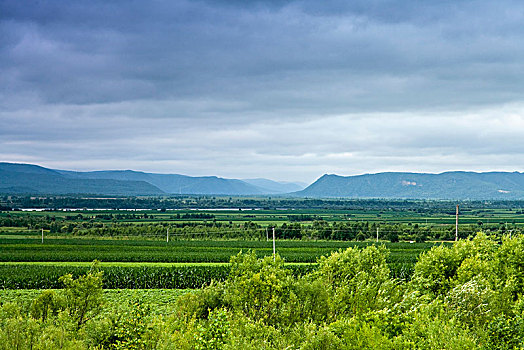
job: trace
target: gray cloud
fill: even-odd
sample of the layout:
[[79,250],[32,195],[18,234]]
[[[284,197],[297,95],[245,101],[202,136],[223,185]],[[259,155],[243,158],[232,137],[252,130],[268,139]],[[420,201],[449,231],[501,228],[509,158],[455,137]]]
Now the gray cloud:
[[524,4],[514,1],[446,1],[432,2],[404,1],[154,1],[50,1],[28,4],[14,0],[0,1],[0,159],[10,161],[28,161],[56,167],[81,169],[124,168],[203,175],[214,174],[236,177],[265,176],[284,179],[312,180],[326,171],[347,174],[388,170],[425,171],[493,169],[520,170],[513,160],[522,153],[524,74]]

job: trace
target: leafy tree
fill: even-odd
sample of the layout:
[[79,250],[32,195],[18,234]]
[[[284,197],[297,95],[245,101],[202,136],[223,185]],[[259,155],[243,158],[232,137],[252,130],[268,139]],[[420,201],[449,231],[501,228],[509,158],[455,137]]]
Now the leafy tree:
[[355,314],[379,308],[390,302],[389,298],[394,295],[395,284],[390,278],[390,270],[386,263],[387,251],[384,247],[369,246],[364,249],[352,248],[333,253],[327,257],[320,257],[318,270],[314,274],[324,285],[332,299],[335,314],[344,313]]
[[231,258],[231,267],[230,276],[225,286],[225,292],[224,297],[226,304],[251,319],[274,324],[281,322],[285,322],[285,315],[286,311],[284,307],[285,301],[292,297],[292,278],[288,270],[284,269],[283,264],[283,260],[278,255],[274,257],[267,256],[262,259],[257,259],[256,254],[253,252],[246,254],[239,253],[238,255]]
[[63,293],[64,297],[65,306],[78,329],[92,316],[96,314],[100,309],[103,299],[103,292],[102,285],[103,271],[99,270],[99,265],[96,260],[91,267],[90,271],[85,275],[81,276],[75,279],[70,273],[60,277],[60,281],[64,284],[65,288]]

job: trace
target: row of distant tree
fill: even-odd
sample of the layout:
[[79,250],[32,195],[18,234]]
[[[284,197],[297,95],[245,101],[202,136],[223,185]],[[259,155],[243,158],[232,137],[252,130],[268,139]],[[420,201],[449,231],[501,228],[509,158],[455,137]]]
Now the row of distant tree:
[[[2,227],[21,227],[38,230],[43,228],[53,234],[82,235],[115,237],[132,236],[157,237],[164,237],[168,229],[173,239],[245,239],[256,240],[265,239],[268,233],[272,233],[272,228],[275,227],[275,234],[278,239],[309,239],[355,241],[374,239],[378,236],[380,240],[387,240],[394,242],[407,240],[422,242],[428,240],[453,240],[455,236],[455,225],[446,225],[426,226],[417,224],[403,223],[392,224],[377,222],[359,221],[329,222],[322,220],[317,220],[312,223],[289,222],[274,226],[270,224],[221,222],[186,222],[134,223],[105,222],[98,220],[88,220],[78,221],[79,216],[61,217],[26,215],[0,217],[0,232]],[[466,238],[481,230],[499,236],[507,233],[520,234],[520,228],[511,224],[462,224],[459,229],[459,238]]]
[[[0,210],[11,210],[19,208],[52,208],[56,209],[69,208],[82,208],[93,209],[97,208],[114,209],[161,209],[208,208],[261,208],[269,210],[283,208],[310,209],[374,210],[400,210],[421,213],[442,213],[453,214],[457,203],[448,201],[414,200],[384,200],[362,199],[328,199],[268,197],[230,197],[196,196],[142,197],[91,198],[86,196],[5,196],[0,196]],[[461,212],[495,208],[516,210],[521,213],[524,206],[524,201],[460,201]]]

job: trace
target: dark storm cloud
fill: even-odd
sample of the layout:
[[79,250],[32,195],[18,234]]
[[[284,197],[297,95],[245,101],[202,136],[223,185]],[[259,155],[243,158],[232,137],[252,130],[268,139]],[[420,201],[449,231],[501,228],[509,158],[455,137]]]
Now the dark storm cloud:
[[[235,176],[263,175],[310,180],[323,172],[356,173],[385,170],[441,171],[451,167],[479,169],[488,161],[496,168],[511,168],[509,154],[520,154],[524,87],[524,4],[516,1],[143,1],[2,1],[0,8],[0,156],[6,160],[31,161],[86,169],[110,165],[151,170]],[[232,167],[242,174],[235,174],[227,168]]]
[[[508,13],[508,4],[492,5],[481,2],[457,2],[422,5],[412,2],[345,3],[289,2],[239,4],[208,2],[59,2],[39,2],[29,7],[23,1],[4,2],[2,10],[3,20],[2,66],[19,79],[11,81],[23,91],[32,88],[44,101],[52,103],[99,103],[128,100],[195,97],[248,101],[250,108],[277,111],[287,108],[333,110],[382,109],[464,104],[518,99],[523,89],[515,83],[514,73],[521,71],[522,44],[521,5],[511,4],[512,12]],[[496,23],[489,23],[496,15],[501,17]],[[504,69],[503,64],[515,65]],[[508,93],[509,87],[518,89]]]

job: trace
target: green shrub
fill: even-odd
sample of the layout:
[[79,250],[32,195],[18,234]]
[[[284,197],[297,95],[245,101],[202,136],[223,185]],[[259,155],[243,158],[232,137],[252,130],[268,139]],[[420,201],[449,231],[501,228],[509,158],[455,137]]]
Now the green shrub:
[[31,306],[31,314],[33,318],[40,318],[44,322],[48,316],[48,315],[55,316],[57,315],[59,311],[64,309],[64,301],[59,297],[55,291],[51,290],[45,290],[34,300]]
[[445,298],[445,302],[454,318],[471,327],[481,327],[489,320],[490,320],[497,311],[491,304],[494,299],[495,293],[482,279],[474,278],[463,284],[459,284],[448,293]]
[[220,283],[214,283],[204,288],[196,291],[192,293],[188,293],[178,298],[176,302],[176,306],[179,317],[183,317],[187,320],[192,317],[196,317],[198,319],[207,319],[210,311],[225,306],[224,297],[224,285]]
[[234,310],[240,312],[245,316],[254,320],[261,320],[266,323],[277,324],[288,321],[285,314],[286,309],[285,306],[286,301],[293,297],[293,279],[289,271],[283,268],[284,261],[277,255],[273,260],[273,257],[265,257],[262,259],[257,259],[255,253],[251,252],[247,254],[239,254],[231,258],[231,269],[229,277],[225,285],[224,302]]
[[117,350],[130,349],[154,349],[157,341],[156,339],[150,339],[152,338],[147,336],[152,334],[153,328],[151,324],[150,310],[142,305],[137,299],[126,312],[120,313],[113,323],[112,332],[113,333],[110,341],[112,348]]
[[448,316],[443,306],[440,302],[433,302],[419,307],[418,311],[412,314],[411,322],[403,332],[403,338],[415,345],[414,348],[431,350],[436,349],[461,350],[470,349],[478,349],[477,340],[470,332],[467,326]]
[[91,317],[99,311],[103,300],[102,280],[103,272],[98,270],[98,262],[94,262],[91,269],[87,274],[74,279],[71,274],[64,275],[59,280],[64,284],[65,288],[63,292],[65,307],[68,310],[69,314],[79,328]]
[[363,249],[348,248],[344,251],[335,252],[327,257],[322,257],[319,261],[319,269],[312,275],[324,284],[324,288],[330,293],[335,314],[354,314],[361,313],[367,310],[380,308],[391,302],[390,298],[395,294],[396,284],[390,277],[390,271],[386,262],[387,252],[384,247],[369,246]]
[[502,350],[517,349],[521,349],[524,345],[524,320],[519,316],[514,318],[503,315],[499,315],[491,321],[488,325],[486,333],[486,341],[484,347],[486,349],[493,350],[498,349]]
[[196,345],[195,350],[211,350],[222,349],[224,345],[228,340],[231,334],[230,325],[227,312],[222,308],[209,312],[208,319],[197,328],[199,332],[195,335]]
[[463,240],[455,243],[451,248],[443,245],[435,247],[428,251],[421,254],[414,268],[414,272],[412,282],[416,289],[421,291],[428,292],[435,296],[440,296],[444,295],[458,284],[467,282],[474,277],[478,276],[492,281],[494,276],[492,260],[493,261],[497,247],[497,243],[483,233],[479,233],[473,239]]

